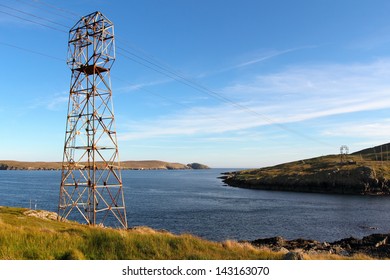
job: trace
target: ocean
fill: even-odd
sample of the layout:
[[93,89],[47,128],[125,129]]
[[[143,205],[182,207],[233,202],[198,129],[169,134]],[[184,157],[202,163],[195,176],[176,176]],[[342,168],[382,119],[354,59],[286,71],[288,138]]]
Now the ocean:
[[[303,238],[329,242],[352,236],[358,238],[374,233],[390,233],[390,197],[338,195],[302,193],[255,190],[235,188],[224,185],[219,177],[222,172],[233,171],[228,169],[209,169],[205,170],[122,170],[128,222],[129,227],[138,226],[146,226],[156,229],[163,229],[177,234],[188,233],[207,239],[216,241],[229,240],[251,240],[276,236],[281,236],[287,239]],[[0,205],[57,211],[61,171],[35,171],[5,170],[0,172]]]

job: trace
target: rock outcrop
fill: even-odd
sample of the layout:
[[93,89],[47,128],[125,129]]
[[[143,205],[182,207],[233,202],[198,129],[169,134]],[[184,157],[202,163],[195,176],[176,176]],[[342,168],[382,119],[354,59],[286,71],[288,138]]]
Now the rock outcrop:
[[274,251],[282,252],[286,253],[285,259],[302,259],[302,253],[311,254],[333,254],[345,256],[352,256],[359,253],[373,257],[373,258],[386,259],[390,258],[390,234],[373,234],[359,239],[352,237],[333,242],[321,242],[313,240],[298,239],[292,240],[286,240],[281,237],[276,237],[260,239],[249,242],[256,247],[263,247],[268,248]]

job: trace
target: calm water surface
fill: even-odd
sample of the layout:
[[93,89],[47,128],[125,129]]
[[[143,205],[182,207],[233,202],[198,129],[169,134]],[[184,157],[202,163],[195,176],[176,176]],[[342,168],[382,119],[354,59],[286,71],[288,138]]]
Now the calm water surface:
[[[219,178],[221,172],[230,171],[225,169],[209,169],[211,170],[131,171],[122,171],[129,227],[140,225],[144,225],[157,229],[164,229],[176,233],[191,233],[212,240],[249,240],[280,235],[288,239],[299,238],[306,238],[324,241],[332,241],[351,236],[360,238],[368,234],[390,232],[390,197],[368,197],[282,192],[240,189],[224,186]],[[57,211],[61,175],[59,171],[0,171],[0,205],[36,208]]]

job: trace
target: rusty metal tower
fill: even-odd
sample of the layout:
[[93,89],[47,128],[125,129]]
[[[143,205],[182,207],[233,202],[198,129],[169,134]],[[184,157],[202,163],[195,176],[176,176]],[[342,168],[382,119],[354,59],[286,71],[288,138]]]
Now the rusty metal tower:
[[59,204],[58,208],[59,219],[81,220],[91,225],[108,225],[127,228],[127,221],[117,141],[114,117],[110,76],[110,70],[115,58],[114,29],[112,22],[99,12],[94,12],[80,19],[69,31],[68,54],[67,64],[72,71],[63,157]]

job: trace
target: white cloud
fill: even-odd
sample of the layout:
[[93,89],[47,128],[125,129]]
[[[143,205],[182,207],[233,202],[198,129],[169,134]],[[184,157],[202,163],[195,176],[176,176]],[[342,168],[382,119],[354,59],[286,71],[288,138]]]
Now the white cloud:
[[291,52],[309,48],[313,48],[315,46],[303,46],[305,47],[292,48],[284,50],[276,50],[262,51],[262,53],[255,56],[242,62],[238,63],[234,65],[230,66],[214,71],[203,73],[199,75],[198,74],[198,78],[201,78],[214,75],[219,74],[233,70],[242,68],[262,62]]
[[147,87],[168,83],[172,81],[171,79],[158,80],[154,81],[141,83],[135,84],[131,84],[126,81],[115,76],[111,78],[116,79],[123,82],[126,82],[127,85],[122,87],[117,88],[116,87],[114,91],[117,93],[127,93],[132,91],[136,91],[142,89],[144,90]]
[[305,47],[289,48],[291,49],[281,50],[276,50],[268,52],[268,53],[255,58],[248,61],[243,62],[229,68],[226,69],[228,70],[235,69],[244,67],[258,63],[275,57],[292,52],[309,48],[313,48],[315,46],[303,46]]
[[51,111],[55,111],[66,108],[66,105],[68,101],[69,97],[69,93],[68,93],[64,91],[59,93],[52,94],[52,96],[47,97],[41,97],[36,99],[29,107],[31,109],[42,108],[42,107],[46,109]]
[[[364,64],[331,64],[290,67],[280,72],[256,77],[248,82],[238,82],[220,91],[245,109],[239,108],[233,104],[222,103],[214,107],[200,107],[178,112],[152,120],[142,121],[142,125],[135,123],[129,124],[129,132],[121,135],[122,140],[158,137],[193,135],[208,135],[240,131],[271,124],[277,124],[282,130],[294,132],[288,128],[290,123],[337,115],[390,108],[390,59],[383,59]],[[359,130],[356,125],[356,134]],[[359,118],[355,124],[359,124]]]
[[380,139],[384,141],[389,141],[390,137],[390,119],[385,119],[381,120],[377,120],[373,122],[362,121],[357,123],[355,122],[343,122],[337,125],[332,125],[332,127],[325,128],[322,135],[329,136],[339,136],[348,135],[349,137],[370,139],[371,140],[375,139],[376,140]]
[[224,92],[232,96],[240,96],[245,99],[257,103],[279,107],[280,112],[275,115],[281,115],[286,110],[290,111],[289,116],[294,121],[324,116],[368,110],[373,110],[390,107],[390,82],[388,78],[390,74],[390,60],[380,60],[367,64],[337,65],[324,65],[300,67],[292,67],[282,72],[257,77],[248,83],[238,83],[225,89]]
[[47,102],[46,107],[47,109],[52,110],[57,110],[60,108],[67,108],[64,106],[68,101],[70,96],[61,94],[62,95],[56,96]]
[[368,147],[373,147],[384,143],[388,143],[390,138],[390,119],[388,118],[381,119],[377,119],[372,121],[360,121],[356,122],[348,121],[334,123],[331,125],[325,125],[322,129],[322,136],[329,138],[341,139],[344,141],[339,145],[346,144],[349,148],[350,152],[355,152],[359,150],[364,149]]
[[[212,134],[244,129],[245,128],[253,127],[253,123],[241,124],[237,122],[244,121],[241,110],[235,109],[237,110],[232,110],[226,106],[222,105],[223,106],[210,108],[195,108],[191,110],[179,112],[178,114],[161,117],[160,119],[130,123],[127,124],[128,128],[131,132],[123,134],[118,137],[122,140],[171,136],[176,135]],[[224,114],[227,110],[229,114]]]

